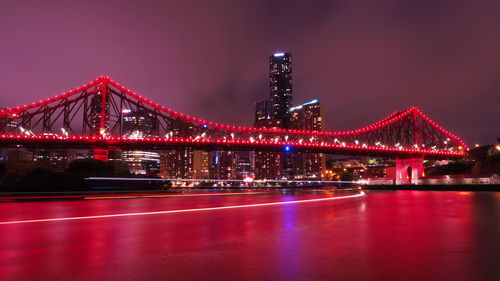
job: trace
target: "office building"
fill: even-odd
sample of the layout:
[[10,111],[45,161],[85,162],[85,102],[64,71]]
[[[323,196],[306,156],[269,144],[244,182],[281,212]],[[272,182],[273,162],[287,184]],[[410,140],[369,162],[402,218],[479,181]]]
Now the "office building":
[[284,128],[288,128],[290,124],[290,114],[289,109],[291,108],[293,100],[292,97],[292,58],[291,53],[284,53],[280,52],[274,54],[269,57],[269,70],[270,92],[270,97],[272,109],[272,118],[278,122],[278,126]]
[[292,108],[290,109],[291,123],[291,129],[311,130],[318,131],[323,131],[323,123],[322,116],[321,105],[318,99],[313,100]]
[[[264,128],[289,128],[291,123],[290,110],[292,103],[292,58],[290,53],[279,52],[269,56],[270,99],[256,102],[255,115],[255,121],[254,126]],[[291,163],[290,153],[281,153],[273,152],[257,151],[253,154],[254,170],[256,179],[281,179],[284,177],[288,177],[291,172]]]
[[151,137],[158,136],[158,129],[159,125],[155,115],[149,111],[140,109],[139,110],[124,109],[122,112],[122,136],[129,138],[138,138]]
[[160,153],[160,174],[165,178],[171,178],[188,179],[193,178],[193,150],[187,148],[180,150],[174,150],[164,151]]
[[153,176],[159,173],[160,165],[160,157],[159,153],[155,152],[147,151],[122,151],[121,156],[122,161],[127,164],[128,169],[131,174],[142,175],[149,175]]
[[88,116],[90,124],[90,135],[104,135],[108,133],[109,129],[109,104],[107,101],[104,110],[105,115],[104,116],[104,122],[102,130],[100,122],[103,110],[101,104],[102,106],[102,95],[99,91],[99,93],[95,94],[91,99],[89,116]]
[[211,170],[210,177],[217,179],[236,179],[236,166],[237,156],[234,151],[226,151],[219,150],[211,152]]
[[282,163],[283,153],[272,152],[260,151],[254,151],[254,167],[255,179],[281,179],[283,175],[283,165]]
[[192,163],[193,167],[192,172],[192,178],[197,179],[208,179],[209,177],[210,161],[210,155],[209,151],[195,150],[192,155],[193,158]]
[[[291,128],[294,129],[306,130],[323,131],[323,122],[321,110],[321,105],[318,99],[313,100],[290,109],[291,123]],[[322,171],[324,171],[326,162],[323,154],[317,153],[308,153],[298,152],[293,154],[291,162],[293,177],[297,179],[319,179],[322,175]]]
[[[125,109],[122,112],[122,135],[126,138],[137,139],[157,136],[158,130],[158,122],[155,116],[151,112],[140,109],[137,110]],[[135,151],[121,151],[121,160],[128,165],[130,173],[142,175],[157,175],[160,171],[160,155],[158,152],[134,150]]]
[[245,155],[238,154],[238,156],[236,159],[235,175],[235,179],[242,180],[248,178],[253,178],[254,174],[252,170],[252,164],[250,159],[250,155],[248,153]]
[[161,156],[160,175],[165,178],[190,179],[206,179],[210,177],[209,171],[210,169],[210,152],[199,150],[186,149],[180,150],[176,150],[164,151],[160,153]]

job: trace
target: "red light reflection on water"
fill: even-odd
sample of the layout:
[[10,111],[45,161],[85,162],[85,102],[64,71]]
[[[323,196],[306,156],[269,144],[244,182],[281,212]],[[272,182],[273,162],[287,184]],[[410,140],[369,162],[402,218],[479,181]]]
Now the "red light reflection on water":
[[[371,192],[365,199],[308,204],[276,206],[162,216],[125,217],[102,220],[80,221],[0,226],[1,233],[0,274],[3,280],[160,280],[331,280],[496,280],[500,249],[499,236],[499,198],[493,193],[475,193],[465,196],[456,192]],[[25,213],[38,212],[45,216],[62,212],[66,215],[98,214],[109,212],[146,210],[168,206],[174,208],[204,206],[208,204],[240,204],[271,199],[283,199],[280,194],[229,198],[147,199],[71,202],[60,202],[58,206],[35,203],[11,204],[25,210],[16,213],[19,218],[26,217]]]

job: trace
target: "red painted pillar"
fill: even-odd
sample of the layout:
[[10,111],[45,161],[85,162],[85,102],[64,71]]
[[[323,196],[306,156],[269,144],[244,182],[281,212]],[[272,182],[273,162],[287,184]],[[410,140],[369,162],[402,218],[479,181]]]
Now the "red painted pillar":
[[104,135],[106,133],[107,127],[107,123],[108,113],[106,109],[107,109],[107,81],[104,81],[101,86],[100,88],[101,96],[101,110],[99,124],[100,128],[99,133],[100,135]]
[[409,184],[417,184],[420,177],[424,176],[423,157],[417,157],[413,158],[400,158],[396,159],[396,185]]
[[97,160],[103,161],[106,162],[108,161],[108,149],[104,148],[94,148],[93,150],[94,154],[93,158]]

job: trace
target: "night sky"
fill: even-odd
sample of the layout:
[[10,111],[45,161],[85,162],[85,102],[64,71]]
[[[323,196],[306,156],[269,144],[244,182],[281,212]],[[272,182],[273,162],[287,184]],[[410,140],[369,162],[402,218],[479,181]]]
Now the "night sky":
[[395,111],[415,105],[451,132],[463,137],[467,143],[494,143],[500,132],[500,1],[425,1],[421,0],[347,1],[227,1],[123,1],[19,1],[2,1],[0,9],[0,107],[15,106],[57,94],[105,74],[143,95],[176,110],[202,118],[239,125],[253,125],[254,103],[269,96],[268,83],[268,56],[277,51],[287,51],[293,54],[294,103],[298,104],[317,98],[322,102],[327,130],[341,130],[363,126],[378,120]]

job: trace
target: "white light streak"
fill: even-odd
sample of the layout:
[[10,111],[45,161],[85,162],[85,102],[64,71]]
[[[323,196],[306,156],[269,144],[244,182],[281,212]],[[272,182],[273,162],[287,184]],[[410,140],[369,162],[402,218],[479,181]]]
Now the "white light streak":
[[127,213],[103,215],[70,217],[56,218],[38,219],[14,221],[8,221],[0,222],[0,225],[32,223],[43,222],[66,221],[77,220],[85,220],[105,218],[126,217],[148,215],[170,214],[177,213],[184,213],[205,211],[209,211],[230,209],[243,208],[258,207],[278,205],[294,204],[325,201],[345,199],[351,198],[362,197],[366,195],[362,190],[358,194],[335,197],[331,197],[314,199],[310,199],[290,201],[285,201],[266,203],[239,205],[216,207],[212,207],[191,209],[171,210],[161,211],[145,212]]

